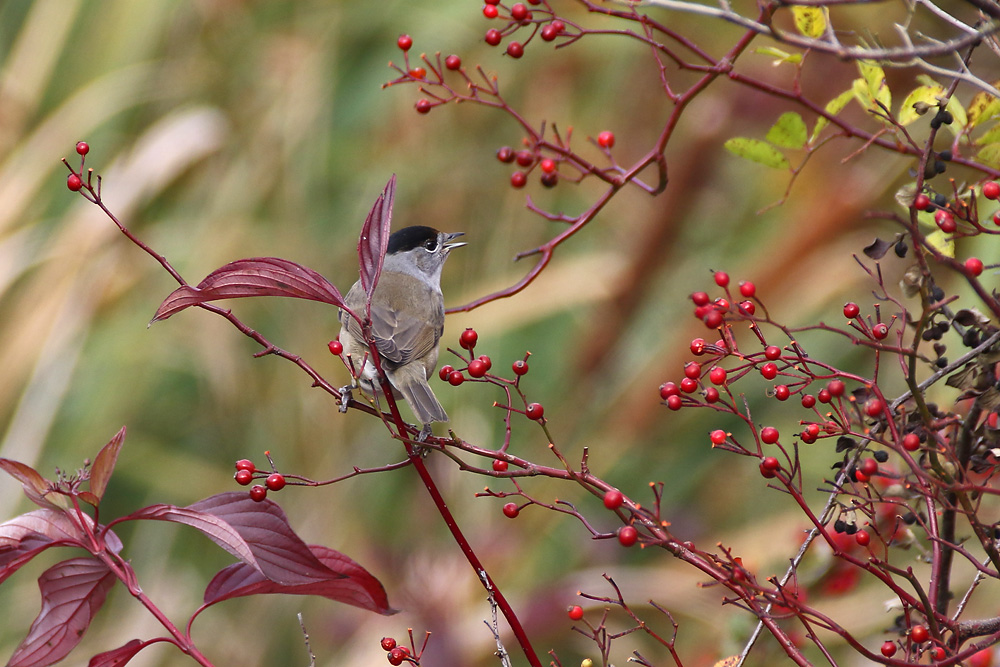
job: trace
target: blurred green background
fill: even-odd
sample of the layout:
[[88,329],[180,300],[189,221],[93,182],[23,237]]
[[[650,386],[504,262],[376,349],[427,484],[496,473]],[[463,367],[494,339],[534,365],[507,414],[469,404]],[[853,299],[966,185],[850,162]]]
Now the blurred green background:
[[[0,6],[0,453],[42,470],[74,470],[125,424],[128,438],[101,513],[105,520],[151,503],[185,504],[234,487],[233,461],[270,451],[282,471],[324,479],[402,459],[379,422],[354,412],[345,416],[292,365],[275,358],[252,359],[256,346],[219,318],[194,309],[147,328],[156,306],[175,286],[164,270],[120,235],[100,211],[66,190],[63,155],[75,163],[74,142],[90,141],[88,164],[104,176],[104,199],[123,222],[194,282],[233,258],[281,256],[317,269],[345,291],[357,277],[356,238],[366,213],[391,174],[399,176],[394,225],[427,224],[468,235],[444,271],[446,302],[456,306],[517,281],[530,266],[510,260],[561,229],[525,209],[525,194],[544,208],[578,214],[601,190],[591,183],[543,189],[534,174],[523,192],[508,187],[510,168],[493,158],[500,145],[519,146],[523,135],[508,116],[485,107],[449,105],[418,116],[415,87],[380,88],[395,75],[385,64],[402,60],[395,37],[413,35],[414,52],[454,53],[498,76],[504,95],[532,122],[571,128],[578,151],[602,160],[585,138],[613,129],[620,164],[645,154],[670,111],[648,50],[626,39],[591,37],[566,50],[535,40],[516,62],[483,43],[487,23],[476,2],[161,0],[12,0]],[[783,196],[789,175],[741,161],[720,148],[732,135],[762,136],[786,106],[723,80],[695,100],[667,151],[671,186],[656,199],[634,189],[622,192],[588,228],[560,248],[547,272],[524,293],[448,319],[447,344],[472,325],[500,374],[529,349],[531,370],[521,386],[545,407],[555,439],[572,462],[588,447],[591,469],[641,502],[651,503],[648,482],[665,481],[664,513],[678,534],[708,546],[722,539],[761,573],[779,573],[804,525],[744,460],[709,450],[708,430],[740,426],[706,411],[669,412],[658,402],[659,383],[680,377],[690,338],[707,334],[690,313],[689,292],[711,287],[711,268],[754,282],[773,315],[791,324],[841,320],[840,305],[849,298],[871,306],[870,285],[851,257],[887,226],[862,218],[863,210],[893,207],[891,194],[904,180],[908,162],[875,150],[841,163],[859,145],[841,142],[821,151],[805,169],[784,206],[757,213]],[[302,611],[319,665],[385,665],[378,638],[432,631],[426,665],[496,665],[484,594],[411,471],[403,470],[316,489],[289,488],[275,495],[304,539],[342,550],[383,580],[399,616],[384,618],[320,599],[263,597],[225,603],[198,619],[194,637],[215,664],[307,664],[295,612]],[[680,649],[697,665],[736,651],[751,624],[737,613],[721,616],[719,590],[697,588],[698,577],[658,552],[625,551],[613,542],[592,541],[577,521],[531,507],[514,522],[503,517],[500,501],[472,497],[484,486],[509,491],[505,482],[459,474],[442,456],[429,460],[461,525],[526,624],[540,654],[554,648],[567,666],[595,652],[564,615],[579,591],[609,596],[600,574],[609,571],[639,608],[652,597],[681,622]],[[205,583],[231,559],[190,529],[153,522],[121,529],[144,590],[180,625],[198,604]],[[243,321],[307,360],[336,385],[349,379],[325,345],[338,331],[335,309],[308,302],[267,299],[230,303]],[[504,436],[499,392],[487,385],[434,386],[461,437],[496,448]],[[67,665],[128,641],[160,634],[157,624],[118,588]],[[0,655],[10,655],[38,610],[36,576],[66,555],[49,552],[0,587]],[[574,486],[529,479],[525,488],[539,499],[576,501],[600,529],[614,530],[615,521]],[[831,614],[874,638],[889,621],[879,605],[830,599]],[[730,27],[677,15],[670,24],[720,55],[739,33]],[[821,104],[851,84],[853,65],[818,65],[805,85]],[[744,383],[757,419],[792,433],[800,416],[765,399],[763,383]],[[555,466],[538,426],[515,418],[513,453]],[[867,357],[834,337],[806,336],[813,355],[865,369]],[[742,70],[788,85],[792,70],[772,67],[769,57],[747,54]],[[12,480],[0,479],[0,519],[31,509]],[[135,666],[193,664],[163,644],[139,654]],[[642,637],[620,639],[613,660],[622,665],[633,648],[658,656]],[[568,2],[552,3],[576,21],[599,28],[611,26]],[[809,464],[817,479],[837,457],[829,448],[815,449]],[[895,285],[906,263],[886,260],[887,285]],[[667,72],[676,87],[692,80],[690,74]],[[520,650],[504,635],[517,665]]]

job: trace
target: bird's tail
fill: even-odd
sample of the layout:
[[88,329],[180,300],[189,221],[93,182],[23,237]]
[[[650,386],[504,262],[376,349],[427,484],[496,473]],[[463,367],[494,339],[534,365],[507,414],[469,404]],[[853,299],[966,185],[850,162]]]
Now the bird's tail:
[[403,396],[420,422],[425,425],[434,422],[445,422],[449,421],[447,414],[434,394],[423,375],[423,369],[418,367],[412,369],[404,367],[390,374],[389,379],[393,385]]

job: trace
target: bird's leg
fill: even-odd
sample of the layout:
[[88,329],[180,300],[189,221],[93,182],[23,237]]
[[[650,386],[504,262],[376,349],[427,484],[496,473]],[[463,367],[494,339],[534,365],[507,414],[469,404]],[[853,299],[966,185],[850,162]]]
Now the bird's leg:
[[348,406],[352,399],[352,392],[356,385],[347,385],[339,389],[341,396],[339,407],[339,411],[342,413],[346,413]]
[[416,442],[422,442],[426,441],[428,437],[432,436],[432,424],[423,424],[420,432],[417,437]]

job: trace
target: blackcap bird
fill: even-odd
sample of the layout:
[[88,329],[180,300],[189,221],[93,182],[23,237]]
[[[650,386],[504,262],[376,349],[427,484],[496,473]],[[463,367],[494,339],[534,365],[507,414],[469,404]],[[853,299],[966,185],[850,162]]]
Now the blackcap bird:
[[[422,436],[430,435],[430,423],[448,421],[448,417],[428,383],[437,363],[440,339],[444,325],[444,306],[440,283],[442,268],[452,249],[466,244],[451,242],[463,233],[445,233],[426,226],[409,226],[390,235],[380,277],[371,299],[371,336],[379,353],[379,363],[393,389],[394,397],[404,398],[423,427]],[[340,337],[345,352],[357,364],[365,360],[363,368],[359,368],[356,383],[365,393],[381,395],[377,372],[358,320],[342,309],[339,316],[342,326]],[[345,297],[346,304],[361,321],[365,319],[366,292],[359,279]]]

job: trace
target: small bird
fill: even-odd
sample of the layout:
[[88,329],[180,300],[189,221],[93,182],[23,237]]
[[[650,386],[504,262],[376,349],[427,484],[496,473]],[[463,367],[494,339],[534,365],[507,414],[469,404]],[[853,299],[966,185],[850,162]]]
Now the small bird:
[[[444,324],[444,304],[440,284],[442,268],[452,249],[466,244],[451,242],[464,233],[444,233],[427,226],[410,226],[395,232],[389,238],[381,274],[371,299],[371,336],[379,353],[381,367],[394,390],[394,396],[404,398],[422,425],[421,438],[429,436],[431,422],[448,422],[448,416],[427,382],[436,367]],[[342,325],[340,340],[346,353],[356,360],[366,359],[355,384],[368,394],[381,394],[377,371],[364,338],[361,323],[344,310],[338,315]],[[346,295],[345,303],[358,318],[365,319],[366,292],[359,279]]]

